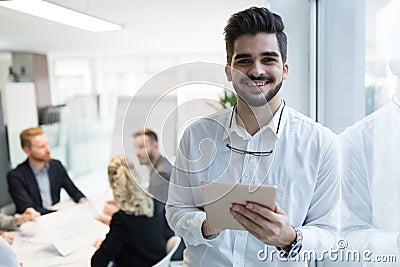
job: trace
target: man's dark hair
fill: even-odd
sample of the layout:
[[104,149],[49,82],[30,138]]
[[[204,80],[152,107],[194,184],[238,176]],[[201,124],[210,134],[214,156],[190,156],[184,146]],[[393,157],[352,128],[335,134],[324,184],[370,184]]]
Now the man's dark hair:
[[284,28],[284,25],[281,17],[274,13],[263,7],[251,7],[251,8],[241,11],[233,15],[229,18],[228,23],[224,29],[225,40],[226,44],[227,63],[231,64],[233,53],[233,48],[235,40],[243,35],[250,34],[255,35],[259,33],[275,33],[277,37],[279,47],[283,62],[285,64],[287,57],[287,35],[283,32]]
[[145,135],[149,137],[151,142],[151,143],[156,142],[158,142],[158,138],[156,133],[150,129],[149,128],[145,128],[138,131],[136,131],[133,135],[134,139],[135,138],[139,136]]

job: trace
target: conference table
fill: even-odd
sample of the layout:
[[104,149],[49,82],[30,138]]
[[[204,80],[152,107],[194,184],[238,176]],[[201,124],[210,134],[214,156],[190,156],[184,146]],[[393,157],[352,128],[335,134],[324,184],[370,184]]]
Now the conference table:
[[96,249],[92,244],[97,240],[104,237],[109,230],[108,226],[96,220],[95,217],[100,214],[106,201],[113,198],[108,195],[98,195],[87,198],[90,200],[82,204],[76,204],[72,201],[68,200],[58,204],[54,207],[58,211],[37,218],[37,221],[24,223],[15,233],[15,237],[14,242],[11,247],[16,254],[19,261],[25,267],[48,267],[52,266],[75,267],[85,267],[90,266],[90,259]]

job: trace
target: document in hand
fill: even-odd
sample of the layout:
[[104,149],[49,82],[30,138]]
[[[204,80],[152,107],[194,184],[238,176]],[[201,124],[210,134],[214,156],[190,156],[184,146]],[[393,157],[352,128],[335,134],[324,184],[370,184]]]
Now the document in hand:
[[85,247],[90,247],[96,240],[100,238],[108,232],[108,226],[104,225],[95,219],[97,213],[92,203],[90,201],[86,203],[77,205],[70,208],[41,216],[36,219],[43,232],[45,233],[51,242],[62,255],[65,256]]
[[272,210],[274,208],[277,188],[275,185],[254,185],[236,184],[228,183],[213,182],[209,183],[202,183],[202,188],[204,208],[206,212],[207,220],[209,227],[214,228],[245,230],[233,217],[230,213],[230,209],[233,203],[244,205],[249,201],[262,205]]

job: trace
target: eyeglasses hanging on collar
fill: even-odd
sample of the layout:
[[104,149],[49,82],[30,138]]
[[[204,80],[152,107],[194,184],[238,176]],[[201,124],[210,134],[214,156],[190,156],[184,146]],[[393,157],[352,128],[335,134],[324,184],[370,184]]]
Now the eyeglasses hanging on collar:
[[[244,150],[237,148],[234,147],[229,144],[225,144],[227,145],[225,146],[233,152],[241,154],[247,154],[255,156],[270,156],[273,152],[273,150],[265,151],[252,151]],[[280,113],[277,127],[276,134],[278,134],[280,126],[282,115],[286,104],[284,100],[283,101],[283,106]],[[231,116],[229,128],[231,128],[233,117],[236,108],[236,104],[235,103]]]
[[273,150],[267,151],[250,151],[244,150],[237,148],[230,146],[232,145],[226,144],[226,147],[230,149],[232,151],[241,154],[249,154],[255,156],[268,156],[272,154],[273,152]]

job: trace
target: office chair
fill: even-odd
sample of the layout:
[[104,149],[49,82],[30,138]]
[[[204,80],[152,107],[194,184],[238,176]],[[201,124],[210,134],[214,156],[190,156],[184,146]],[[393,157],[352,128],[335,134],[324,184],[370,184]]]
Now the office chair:
[[167,255],[160,261],[156,264],[152,266],[154,267],[169,267],[170,265],[172,255],[174,254],[178,247],[181,241],[181,238],[178,236],[172,236],[172,237],[168,239],[166,246],[166,251]]

